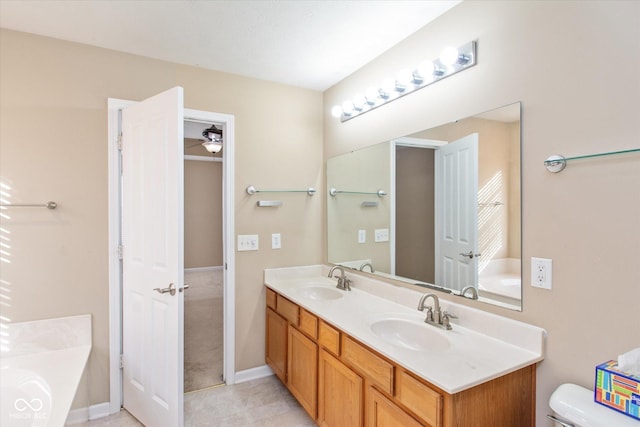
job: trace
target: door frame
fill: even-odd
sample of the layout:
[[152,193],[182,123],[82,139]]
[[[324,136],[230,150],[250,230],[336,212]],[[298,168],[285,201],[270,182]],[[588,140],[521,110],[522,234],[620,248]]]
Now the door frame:
[[[121,127],[121,110],[136,103],[136,101],[108,98],[108,261],[109,283],[109,378],[110,389],[109,413],[119,412],[122,404],[122,376],[120,359],[122,350],[122,273],[119,247],[121,240],[121,185],[120,174],[121,168],[118,144]],[[235,231],[234,216],[234,179],[235,173],[234,116],[231,115],[184,108],[184,120],[193,120],[223,124],[225,131],[225,143],[223,151],[223,239],[224,286],[223,295],[223,355],[224,377],[226,384],[235,384],[235,258],[234,235]]]

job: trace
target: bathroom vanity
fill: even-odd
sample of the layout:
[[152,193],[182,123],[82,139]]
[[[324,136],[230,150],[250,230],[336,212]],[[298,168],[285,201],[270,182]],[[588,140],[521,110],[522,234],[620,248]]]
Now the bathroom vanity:
[[[299,268],[266,270],[266,362],[315,421],[322,426],[420,426],[441,427],[484,426],[519,427],[535,425],[535,382],[536,362],[542,359],[544,330],[441,300],[443,307],[458,315],[460,323],[454,323],[451,331],[441,330],[422,321],[425,314],[415,310],[421,293],[380,283],[366,277],[353,275],[352,291],[335,290],[335,280],[326,278],[327,266],[312,266]],[[474,322],[481,330],[496,331],[497,336],[486,335],[462,326],[465,322]]]

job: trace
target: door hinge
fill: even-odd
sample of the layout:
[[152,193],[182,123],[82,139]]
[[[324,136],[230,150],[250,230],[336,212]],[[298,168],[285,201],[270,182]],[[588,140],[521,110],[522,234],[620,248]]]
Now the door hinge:
[[120,354],[119,361],[119,368],[122,369],[123,369],[124,365],[123,358],[123,354]]
[[119,260],[123,260],[123,245],[118,245],[117,252],[118,258]]
[[118,150],[122,151],[123,147],[123,140],[122,133],[120,133],[117,138],[117,144]]

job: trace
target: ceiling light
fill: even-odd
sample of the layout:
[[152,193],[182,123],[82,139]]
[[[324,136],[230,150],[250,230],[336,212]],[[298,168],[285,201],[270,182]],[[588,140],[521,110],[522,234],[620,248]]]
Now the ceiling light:
[[217,128],[214,124],[210,128],[206,129],[201,133],[205,140],[202,145],[207,151],[213,153],[217,153],[221,151],[223,143],[222,130]]
[[371,87],[366,90],[363,95],[359,93],[353,97],[353,101],[345,101],[341,107],[337,106],[332,109],[332,115],[344,122],[381,106],[389,102],[399,98],[473,66],[477,63],[477,41],[471,41],[457,48],[451,47],[445,48],[438,59],[421,61],[412,73],[411,69],[402,69],[397,73],[396,78],[386,79],[382,82],[379,88]]

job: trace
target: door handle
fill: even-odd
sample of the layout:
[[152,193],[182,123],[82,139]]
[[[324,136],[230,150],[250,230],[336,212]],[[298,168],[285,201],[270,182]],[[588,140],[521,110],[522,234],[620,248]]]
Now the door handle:
[[174,284],[172,283],[170,283],[169,287],[165,288],[156,288],[152,289],[162,294],[166,293],[170,293],[171,296],[174,296],[176,292],[176,288]]
[[185,290],[189,289],[189,286],[190,285],[186,284],[181,288],[180,287],[179,292],[183,292]]
[[460,253],[459,255],[467,257],[470,259],[471,259],[475,257],[480,257],[481,255],[481,253],[475,253],[475,254],[471,251],[467,252],[469,253]]

